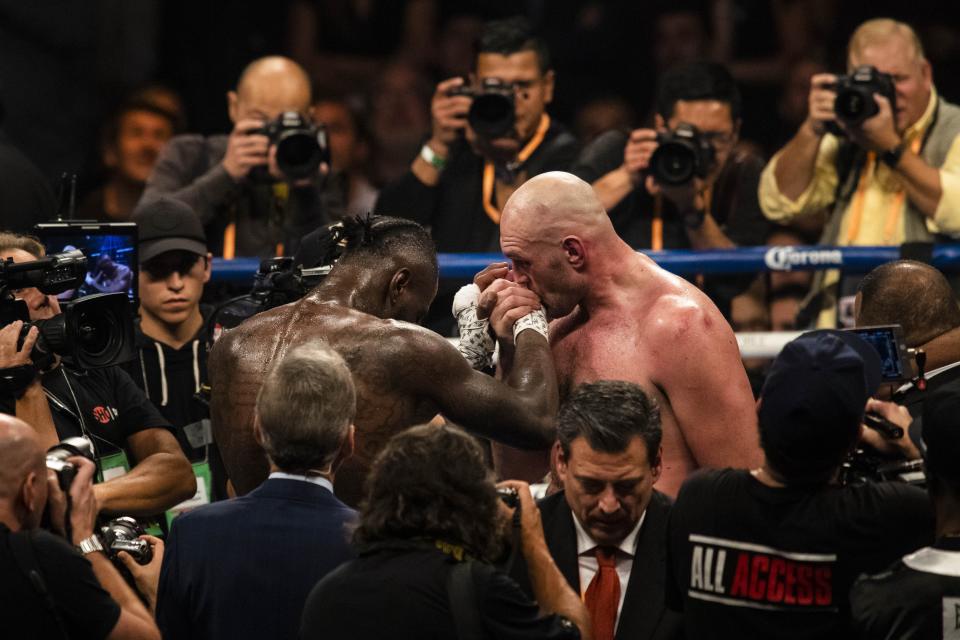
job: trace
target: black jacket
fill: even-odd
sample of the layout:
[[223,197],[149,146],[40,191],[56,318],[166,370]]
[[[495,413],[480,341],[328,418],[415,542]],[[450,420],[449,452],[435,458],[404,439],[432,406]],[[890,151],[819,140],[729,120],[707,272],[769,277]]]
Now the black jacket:
[[[655,638],[679,638],[681,624],[679,616],[666,608],[664,596],[667,564],[666,531],[667,518],[671,507],[670,499],[662,493],[654,491],[637,539],[637,548],[615,636],[616,640],[643,640]],[[581,592],[580,587],[576,532],[571,511],[566,501],[564,492],[559,492],[540,501],[539,505],[544,532],[549,550],[557,566],[577,595]],[[532,595],[526,563],[519,557],[510,574],[528,593]]]

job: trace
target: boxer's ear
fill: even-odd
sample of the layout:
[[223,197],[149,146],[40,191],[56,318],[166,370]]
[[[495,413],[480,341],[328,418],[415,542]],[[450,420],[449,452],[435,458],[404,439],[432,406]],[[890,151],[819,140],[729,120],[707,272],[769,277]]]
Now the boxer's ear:
[[395,304],[404,291],[409,286],[411,279],[411,273],[409,269],[404,267],[396,271],[391,280],[389,289],[390,303]]
[[568,263],[577,270],[582,269],[585,263],[585,248],[581,240],[574,236],[569,236],[563,239],[562,244],[563,249],[566,254]]

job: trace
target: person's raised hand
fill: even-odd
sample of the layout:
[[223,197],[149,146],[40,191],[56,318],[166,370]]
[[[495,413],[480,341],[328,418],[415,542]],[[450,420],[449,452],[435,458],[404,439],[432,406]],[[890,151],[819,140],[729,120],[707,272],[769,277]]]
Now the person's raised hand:
[[221,164],[234,181],[243,181],[254,167],[267,165],[269,160],[270,141],[267,136],[256,132],[262,128],[264,124],[261,120],[247,118],[238,121],[228,139],[227,149]]

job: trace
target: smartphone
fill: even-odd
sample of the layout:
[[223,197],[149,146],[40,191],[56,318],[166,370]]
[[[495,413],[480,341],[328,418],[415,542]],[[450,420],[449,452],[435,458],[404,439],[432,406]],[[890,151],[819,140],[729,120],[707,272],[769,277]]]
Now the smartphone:
[[882,381],[886,383],[902,382],[909,381],[913,376],[911,357],[904,339],[902,327],[898,325],[884,325],[855,328],[849,330],[859,335],[869,343],[876,350],[880,357],[882,366]]

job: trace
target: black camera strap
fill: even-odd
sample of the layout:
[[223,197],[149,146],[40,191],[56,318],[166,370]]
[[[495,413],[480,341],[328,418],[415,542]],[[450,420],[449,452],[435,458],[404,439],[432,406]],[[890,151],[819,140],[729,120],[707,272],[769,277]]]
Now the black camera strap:
[[55,602],[46,585],[42,571],[34,553],[33,542],[33,533],[29,530],[11,532],[8,537],[11,551],[18,567],[43,603],[44,608],[50,613],[62,637],[66,639],[70,637],[66,630],[63,620],[58,610]]
[[447,590],[451,614],[454,620],[458,640],[485,640],[486,636],[483,631],[482,621],[480,615],[475,583],[475,562],[468,560],[464,562],[459,562],[453,567],[448,575],[447,584]]

